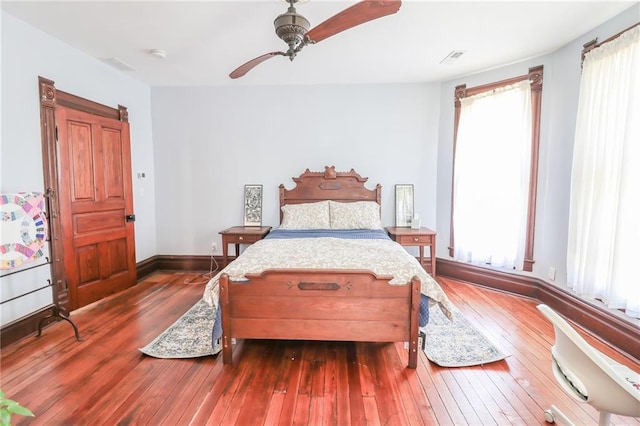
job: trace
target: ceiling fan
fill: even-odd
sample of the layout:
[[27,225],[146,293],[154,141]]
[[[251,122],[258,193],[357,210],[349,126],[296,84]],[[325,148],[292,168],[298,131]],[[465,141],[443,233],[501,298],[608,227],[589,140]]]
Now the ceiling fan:
[[310,22],[296,11],[294,5],[299,0],[287,0],[289,4],[288,11],[280,15],[274,21],[275,31],[279,38],[286,42],[289,49],[285,52],[280,51],[272,52],[259,56],[245,63],[229,74],[232,79],[240,78],[256,66],[274,56],[286,56],[292,61],[305,46],[317,43],[340,32],[359,25],[397,12],[401,5],[401,0],[380,0],[376,1],[364,0],[359,2],[331,17],[309,31]]

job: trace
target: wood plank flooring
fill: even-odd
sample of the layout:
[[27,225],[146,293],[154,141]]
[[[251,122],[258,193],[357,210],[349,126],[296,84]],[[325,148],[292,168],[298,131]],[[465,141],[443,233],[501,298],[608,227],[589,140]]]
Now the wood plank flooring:
[[[0,385],[5,394],[33,411],[36,418],[14,417],[14,424],[61,425],[206,425],[544,425],[543,411],[553,403],[578,424],[597,424],[597,413],[589,406],[575,402],[558,387],[551,373],[550,348],[554,338],[552,327],[535,308],[536,301],[505,294],[446,279],[438,279],[452,301],[468,319],[511,355],[504,361],[476,367],[453,369],[434,366],[421,352],[417,370],[406,369],[407,353],[402,344],[241,340],[234,350],[234,366],[223,365],[219,356],[181,360],[154,359],[143,355],[138,351],[178,318],[201,297],[204,285],[200,274],[167,272],[151,275],[129,290],[76,311],[72,315],[84,340],[77,342],[68,323],[60,322],[47,327],[40,338],[28,337],[2,350],[1,358]],[[581,332],[597,348],[636,371],[640,371],[640,361],[626,357],[597,340]],[[612,416],[613,425],[640,425],[640,419]]]

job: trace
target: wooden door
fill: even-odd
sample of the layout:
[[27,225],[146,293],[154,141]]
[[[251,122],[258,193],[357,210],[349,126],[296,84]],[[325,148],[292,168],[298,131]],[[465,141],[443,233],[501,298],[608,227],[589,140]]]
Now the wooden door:
[[59,210],[62,229],[64,274],[68,285],[71,311],[136,284],[134,224],[128,217],[133,214],[129,128],[128,123],[69,108],[58,106],[56,110],[58,137],[57,151],[58,163]]

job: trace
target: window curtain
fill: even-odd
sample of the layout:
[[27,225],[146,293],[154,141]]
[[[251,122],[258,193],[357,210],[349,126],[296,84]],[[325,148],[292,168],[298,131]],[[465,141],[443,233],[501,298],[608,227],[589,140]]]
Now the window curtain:
[[637,265],[640,248],[640,125],[640,26],[637,26],[585,55],[580,89],[572,170],[567,263],[568,283],[578,295],[590,299],[600,299],[610,308],[623,309],[632,317],[640,318],[640,276]]
[[455,154],[453,217],[454,241],[454,256],[455,260],[498,267],[522,269],[525,249],[531,156],[531,89],[529,79],[477,95],[462,98]]

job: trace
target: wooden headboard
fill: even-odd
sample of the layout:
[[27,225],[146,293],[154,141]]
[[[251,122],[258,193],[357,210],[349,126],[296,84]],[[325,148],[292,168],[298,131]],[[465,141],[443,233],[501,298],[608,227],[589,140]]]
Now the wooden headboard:
[[[312,172],[308,169],[297,178],[292,178],[296,185],[293,189],[287,190],[282,183],[279,188],[280,207],[289,204],[296,204],[330,200],[343,202],[366,201],[374,201],[381,205],[381,185],[377,184],[374,190],[367,189],[364,185],[368,178],[363,178],[352,169],[348,172],[336,172],[334,166],[325,166],[325,172]],[[280,221],[282,221],[283,212],[280,208]]]

